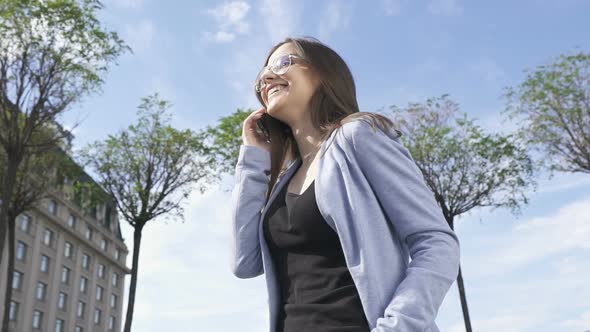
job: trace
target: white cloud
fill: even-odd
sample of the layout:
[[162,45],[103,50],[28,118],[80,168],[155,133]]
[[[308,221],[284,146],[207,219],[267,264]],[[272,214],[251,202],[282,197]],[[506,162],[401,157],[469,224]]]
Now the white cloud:
[[154,39],[155,33],[155,29],[151,21],[147,20],[143,20],[134,24],[128,24],[125,28],[124,39],[128,45],[132,48],[134,52],[140,52],[149,49],[152,45]]
[[244,1],[235,1],[231,2],[227,2],[204,12],[214,18],[217,24],[217,31],[212,33],[207,31],[202,33],[202,37],[206,41],[218,43],[226,43],[235,40],[236,36],[248,34],[250,30],[250,26],[246,19],[246,17],[250,9],[250,5]]
[[297,32],[297,28],[300,22],[300,17],[302,13],[302,2],[283,0],[263,0],[260,9],[260,14],[265,24],[272,43],[275,43],[281,41],[287,37],[292,36]]
[[[519,222],[504,236],[500,238],[487,239],[486,243],[481,244],[496,250],[480,253],[487,255],[486,264],[472,272],[479,276],[494,275],[507,272],[517,268],[541,261],[553,256],[577,250],[590,251],[590,217],[588,213],[590,209],[590,196],[561,207],[557,212],[550,215],[532,218],[527,221]],[[479,266],[476,260],[467,264],[473,266]]]
[[227,32],[225,31],[218,31],[214,33],[208,32],[204,32],[203,31],[202,36],[205,41],[217,43],[225,43],[230,42],[234,40],[236,36],[236,34]]
[[321,16],[318,31],[318,35],[321,40],[327,40],[333,33],[345,30],[349,23],[352,10],[351,3],[337,0],[330,0],[327,4]]
[[463,12],[463,8],[459,2],[461,0],[431,0],[427,7],[428,11],[434,15],[449,16],[460,16]]
[[[219,206],[219,202],[228,202],[230,193],[213,190],[202,195],[195,190],[189,199],[185,211],[185,223],[153,221],[145,227],[143,232],[139,274],[134,321],[134,330],[146,332],[154,332],[166,329],[173,331],[193,331],[203,327],[211,331],[235,331],[240,330],[261,332],[268,329],[268,314],[266,288],[263,277],[244,280],[233,277],[230,267],[230,209]],[[128,245],[132,249],[132,229],[126,225],[122,229]],[[126,278],[126,285],[128,288],[130,278]],[[225,182],[234,178],[229,175]],[[230,320],[224,319],[229,315],[233,318]],[[129,257],[128,266],[132,263]]]
[[561,173],[557,175],[556,174],[555,178],[548,180],[540,180],[538,194],[545,194],[561,192],[567,190],[572,190],[580,187],[587,186],[590,188],[590,177],[587,176],[587,174],[573,173]]
[[[466,272],[490,265],[500,273],[493,275],[484,275],[465,273],[466,289],[473,329],[482,332],[508,331],[529,332],[542,332],[565,331],[562,324],[583,324],[585,316],[581,314],[579,319],[570,320],[575,317],[572,312],[579,313],[581,309],[588,310],[586,298],[590,298],[590,290],[587,286],[587,276],[590,271],[590,261],[587,254],[569,255],[555,258],[547,258],[533,267],[529,266],[511,271],[506,271],[488,260],[488,254],[465,252],[464,256],[477,259],[479,263],[475,266],[464,264]],[[465,330],[461,317],[461,309],[458,298],[456,286],[452,286],[450,299],[445,299],[437,321],[441,327],[441,331],[459,332]],[[568,267],[563,270],[562,265],[566,260]],[[493,252],[497,247],[490,247],[488,251]],[[578,331],[573,328],[566,331]]]

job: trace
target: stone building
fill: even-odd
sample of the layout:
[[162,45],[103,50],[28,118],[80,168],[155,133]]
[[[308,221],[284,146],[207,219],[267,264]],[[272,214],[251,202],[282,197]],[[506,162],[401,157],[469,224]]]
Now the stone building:
[[[64,187],[49,194],[49,198],[41,202],[33,209],[19,216],[16,225],[15,265],[12,300],[10,304],[10,331],[26,332],[30,331],[71,332],[120,331],[123,323],[124,276],[131,272],[126,265],[128,250],[123,240],[116,211],[112,203],[96,203],[90,208],[81,203],[80,195],[73,194],[73,187],[66,178]],[[0,310],[4,310],[6,279],[7,248],[5,248],[0,271]]]

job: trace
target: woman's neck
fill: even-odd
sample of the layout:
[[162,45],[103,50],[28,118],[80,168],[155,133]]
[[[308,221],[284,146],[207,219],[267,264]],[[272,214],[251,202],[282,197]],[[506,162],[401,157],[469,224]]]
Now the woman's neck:
[[291,127],[291,130],[297,145],[302,163],[304,165],[309,165],[313,160],[316,154],[319,150],[322,142],[320,133],[311,123],[311,121],[307,121],[309,122],[299,124]]

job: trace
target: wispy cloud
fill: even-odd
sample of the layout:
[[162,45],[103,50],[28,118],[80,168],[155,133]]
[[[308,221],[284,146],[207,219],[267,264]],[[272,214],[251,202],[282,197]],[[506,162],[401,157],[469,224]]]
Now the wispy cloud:
[[278,42],[289,36],[291,36],[299,32],[297,28],[300,22],[300,18],[303,11],[302,8],[302,2],[283,0],[261,0],[260,14],[266,25],[268,35],[273,43]]
[[206,14],[214,18],[217,24],[217,31],[213,32],[206,31],[202,33],[203,39],[210,42],[221,43],[225,43],[233,41],[238,35],[248,34],[250,30],[250,24],[245,20],[250,9],[250,5],[244,1],[234,1],[232,2],[227,2],[216,7],[205,11]]
[[[470,306],[472,323],[474,330],[485,332],[505,331],[512,332],[559,331],[586,331],[582,329],[563,329],[565,325],[576,327],[584,324],[586,317],[583,312],[588,311],[587,300],[590,296],[590,290],[587,286],[587,276],[590,271],[590,261],[587,254],[581,253],[554,258],[548,258],[537,264],[515,271],[507,271],[487,259],[489,255],[483,255],[472,252],[465,252],[466,256],[478,257],[479,265],[468,268],[467,264],[463,264],[466,269],[464,275],[466,279],[467,298]],[[440,324],[442,331],[458,332],[465,331],[460,315],[461,310],[455,286],[452,298],[444,302],[441,312],[445,319],[453,318],[451,323]],[[502,272],[491,276],[479,276],[468,272],[483,266],[490,266]],[[502,302],[502,307],[496,304]]]
[[[553,214],[529,219],[513,226],[511,232],[499,238],[490,238],[486,240],[486,246],[498,248],[492,252],[485,252],[488,257],[485,265],[473,272],[482,276],[502,273],[547,259],[556,255],[567,253],[572,250],[590,251],[590,218],[588,214],[590,207],[590,196],[562,207]],[[481,265],[474,261],[468,264],[474,266]]]
[[463,14],[463,8],[461,4],[460,5],[460,0],[431,0],[427,7],[428,11],[434,15],[449,16],[458,16]]
[[[185,223],[163,223],[159,221],[152,221],[143,231],[139,278],[135,311],[134,328],[140,331],[160,331],[166,328],[173,331],[187,331],[210,330],[214,326],[216,331],[263,331],[268,329],[268,310],[266,302],[266,288],[263,277],[245,280],[233,277],[230,267],[230,210],[219,207],[219,202],[228,200],[229,192],[214,191],[201,195],[195,190],[187,202]],[[129,247],[132,246],[133,231],[126,224],[122,231]],[[231,314],[232,320],[223,319]]]
[[335,0],[329,0],[320,18],[320,21],[318,29],[318,35],[321,40],[328,40],[332,34],[337,32],[341,32],[347,28],[349,24],[352,11],[352,7],[351,2],[346,2]]

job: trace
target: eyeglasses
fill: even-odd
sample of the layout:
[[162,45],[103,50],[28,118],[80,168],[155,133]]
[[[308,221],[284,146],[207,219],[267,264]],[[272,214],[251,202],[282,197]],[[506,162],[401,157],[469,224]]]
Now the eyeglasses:
[[262,68],[257,77],[255,81],[255,89],[256,93],[260,93],[264,88],[266,84],[262,77],[263,73],[265,72],[267,68],[271,70],[274,74],[278,75],[282,75],[286,73],[290,67],[294,63],[294,59],[305,61],[302,57],[294,54],[288,54],[280,57],[275,60],[274,63],[268,65]]

